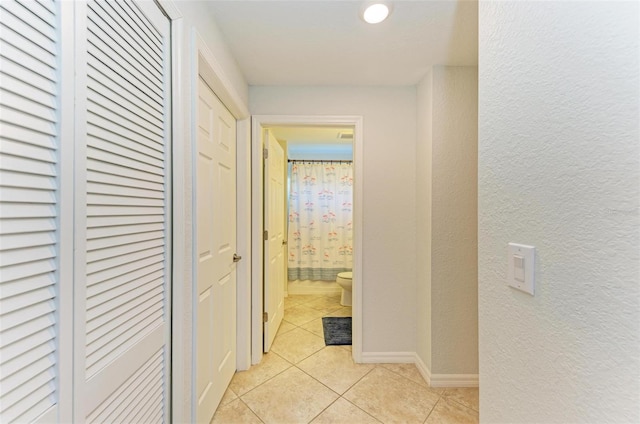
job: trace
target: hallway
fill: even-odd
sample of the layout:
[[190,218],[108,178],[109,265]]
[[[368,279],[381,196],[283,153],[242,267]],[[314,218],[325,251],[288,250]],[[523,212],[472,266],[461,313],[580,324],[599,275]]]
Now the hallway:
[[351,346],[324,346],[322,316],[351,316],[351,308],[340,306],[340,295],[291,295],[285,299],[285,316],[271,350],[258,365],[247,371],[236,373],[213,419],[212,423],[272,423],[276,424],[307,423],[478,423],[478,388],[455,388],[441,389],[429,388],[414,364],[354,364],[351,358]]

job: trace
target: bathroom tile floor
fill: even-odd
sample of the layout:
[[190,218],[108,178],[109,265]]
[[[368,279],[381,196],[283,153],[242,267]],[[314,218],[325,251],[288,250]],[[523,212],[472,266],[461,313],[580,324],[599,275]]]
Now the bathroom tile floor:
[[262,362],[249,370],[236,373],[213,418],[212,423],[236,424],[255,423],[278,424],[311,423],[357,424],[362,423],[427,423],[478,423],[478,388],[429,388],[414,364],[355,364],[351,357],[351,346],[325,346],[321,318],[325,316],[351,316],[351,308],[340,306],[340,295],[291,295],[285,299],[285,315],[270,352],[264,355]]

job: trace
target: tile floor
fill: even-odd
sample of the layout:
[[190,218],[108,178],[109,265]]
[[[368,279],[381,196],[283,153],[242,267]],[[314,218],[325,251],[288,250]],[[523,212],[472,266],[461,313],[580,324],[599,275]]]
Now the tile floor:
[[325,316],[351,316],[351,307],[341,307],[339,295],[292,295],[285,299],[285,316],[270,352],[265,354],[261,363],[247,371],[236,373],[211,423],[237,424],[262,423],[286,424],[295,423],[346,423],[350,424],[369,423],[478,423],[478,388],[454,388],[440,389],[428,387],[414,364],[355,364],[351,357],[351,346],[325,346],[321,318]]

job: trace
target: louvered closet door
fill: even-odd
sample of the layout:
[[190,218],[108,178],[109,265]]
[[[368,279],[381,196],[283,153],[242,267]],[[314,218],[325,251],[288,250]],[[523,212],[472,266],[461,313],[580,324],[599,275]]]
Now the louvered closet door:
[[143,423],[168,421],[169,305],[169,170],[169,22],[153,2],[109,1],[92,1],[77,4],[76,16],[87,16],[85,29],[80,20],[77,30],[77,41],[86,55],[86,62],[78,70],[77,107],[84,116],[79,116],[77,182],[86,181],[84,185],[77,186],[77,216],[86,210],[86,220],[76,219],[76,342],[75,417],[76,422],[116,422]]
[[60,381],[58,335],[61,328],[59,304],[60,298],[59,212],[58,201],[60,190],[59,165],[59,96],[60,92],[58,58],[60,50],[58,5],[51,1],[0,1],[0,423],[41,421],[48,422],[59,419]]

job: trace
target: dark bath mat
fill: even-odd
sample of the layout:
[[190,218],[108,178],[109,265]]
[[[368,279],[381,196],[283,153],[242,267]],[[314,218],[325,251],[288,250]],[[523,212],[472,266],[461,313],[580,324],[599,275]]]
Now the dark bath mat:
[[325,345],[352,345],[352,317],[323,317],[322,320],[324,333]]

